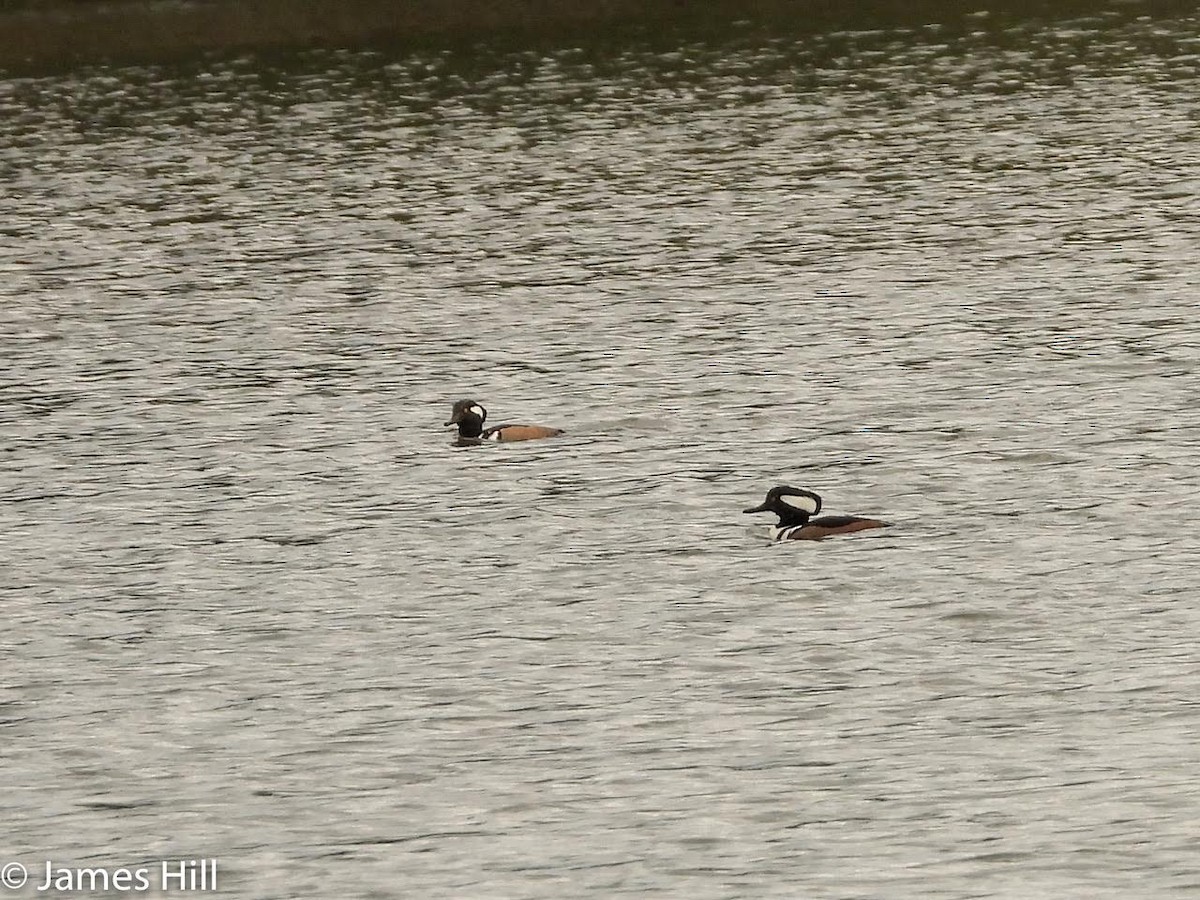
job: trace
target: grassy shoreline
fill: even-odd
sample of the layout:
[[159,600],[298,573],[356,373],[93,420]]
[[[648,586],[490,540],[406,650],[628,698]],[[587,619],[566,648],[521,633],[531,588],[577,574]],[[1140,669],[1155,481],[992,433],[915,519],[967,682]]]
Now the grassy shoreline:
[[[347,47],[459,43],[498,34],[529,39],[594,35],[606,29],[637,25],[650,29],[683,23],[706,23],[719,27],[743,19],[815,25],[836,23],[845,27],[868,27],[882,23],[943,21],[979,10],[1007,10],[1031,15],[1058,14],[1091,10],[1131,9],[1129,0],[863,0],[0,0],[0,72],[19,73],[68,68],[76,65],[170,61],[215,52],[313,47]],[[1147,12],[1156,0],[1132,3]]]

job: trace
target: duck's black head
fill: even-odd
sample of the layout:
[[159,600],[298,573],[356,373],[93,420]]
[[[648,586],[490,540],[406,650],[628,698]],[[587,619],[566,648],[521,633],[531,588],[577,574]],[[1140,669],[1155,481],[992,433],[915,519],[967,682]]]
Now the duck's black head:
[[444,424],[448,426],[457,425],[460,438],[479,438],[483,431],[483,425],[487,416],[487,410],[471,399],[462,399],[454,403],[450,420]]
[[744,510],[744,513],[773,512],[779,516],[779,527],[786,527],[805,524],[810,517],[821,511],[822,503],[820,496],[810,491],[784,485],[775,487],[769,490],[763,503],[758,506]]

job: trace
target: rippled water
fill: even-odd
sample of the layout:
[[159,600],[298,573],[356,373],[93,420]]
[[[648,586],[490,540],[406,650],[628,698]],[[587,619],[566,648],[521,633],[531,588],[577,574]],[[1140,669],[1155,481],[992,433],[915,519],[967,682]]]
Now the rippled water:
[[[166,857],[218,858],[223,894],[248,897],[1172,897],[1199,891],[1197,555],[1200,187],[1198,19],[1106,15],[1059,21],[971,19],[963,26],[790,35],[737,27],[724,35],[579,48],[440,54],[328,53],[0,82],[0,164],[7,198],[0,226],[0,599],[5,615],[0,718],[10,858],[28,866],[141,866]],[[771,546],[743,509],[781,481],[820,491],[830,512],[885,516],[897,527],[813,545]],[[492,418],[563,426],[562,440],[454,450],[442,422],[462,395],[488,405]]]

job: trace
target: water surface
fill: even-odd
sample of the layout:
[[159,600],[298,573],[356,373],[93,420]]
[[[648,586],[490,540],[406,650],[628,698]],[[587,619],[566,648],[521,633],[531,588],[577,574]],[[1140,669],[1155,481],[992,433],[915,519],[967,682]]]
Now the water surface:
[[[1197,891],[1196,535],[1197,359],[1197,19],[1106,14],[1061,20],[971,18],[965,24],[803,34],[742,28],[653,42],[461,54],[341,52],[109,70],[0,82],[0,166],[7,196],[0,237],[0,522],[6,854],[26,865],[139,866],[164,858],[217,858],[229,896],[464,897],[1176,897]],[[778,482],[818,490],[830,512],[885,516],[896,527],[820,544],[775,547],[742,510]],[[459,396],[484,402],[492,418],[564,426],[561,440],[455,450],[441,424]]]

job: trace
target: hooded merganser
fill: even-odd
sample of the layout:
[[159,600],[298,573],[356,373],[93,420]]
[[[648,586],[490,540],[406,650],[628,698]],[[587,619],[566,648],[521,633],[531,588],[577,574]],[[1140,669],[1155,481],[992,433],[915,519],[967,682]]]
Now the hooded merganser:
[[560,429],[535,425],[509,424],[497,426],[484,430],[483,425],[487,416],[486,409],[471,399],[462,399],[453,404],[452,415],[446,426],[458,425],[458,444],[463,445],[471,445],[480,443],[484,440],[490,440],[507,442],[531,440],[556,436],[565,433]]
[[779,524],[774,528],[773,540],[819,540],[832,535],[851,533],[872,528],[887,527],[891,524],[876,519],[851,516],[826,516],[815,519],[809,519],[822,509],[821,497],[813,492],[788,486],[777,486],[768,491],[765,501],[757,507],[744,510],[745,513],[774,512],[779,516]]

